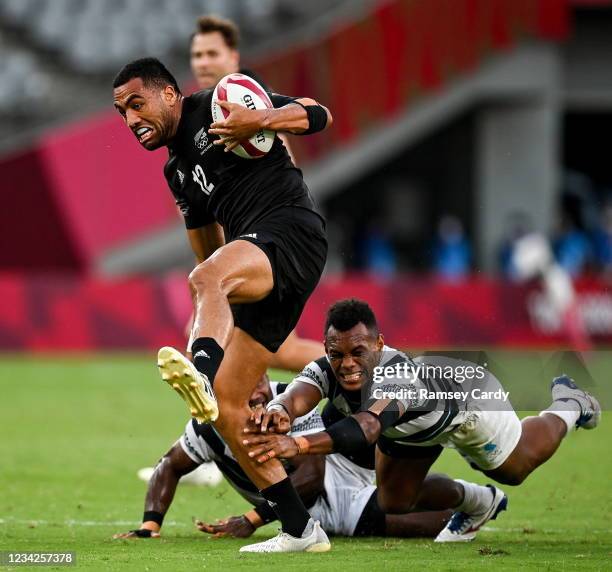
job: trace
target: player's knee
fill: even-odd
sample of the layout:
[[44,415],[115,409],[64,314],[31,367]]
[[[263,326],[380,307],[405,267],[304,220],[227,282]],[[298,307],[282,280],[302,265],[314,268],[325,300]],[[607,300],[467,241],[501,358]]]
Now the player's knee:
[[204,262],[195,267],[189,275],[189,284],[191,289],[197,293],[210,288],[219,287],[220,277],[214,265],[207,262]]
[[504,484],[510,486],[518,486],[522,484],[525,480],[527,475],[523,474],[517,474],[511,475],[506,477],[501,480],[501,484]]
[[511,471],[507,471],[500,473],[495,474],[495,479],[498,483],[510,486],[517,486],[522,484],[530,473],[532,471],[527,467],[517,467]]
[[225,434],[238,435],[242,435],[244,429],[247,425],[250,417],[251,411],[247,403],[229,403],[219,400],[219,416],[214,426]]

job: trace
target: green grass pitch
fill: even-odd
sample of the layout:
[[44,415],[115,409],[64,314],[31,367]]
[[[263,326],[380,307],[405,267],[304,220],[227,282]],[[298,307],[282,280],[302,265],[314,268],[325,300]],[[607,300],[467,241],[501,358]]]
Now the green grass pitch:
[[[248,506],[224,483],[215,489],[180,486],[159,540],[112,541],[112,534],[136,527],[142,513],[145,485],[136,478],[138,468],[153,465],[181,433],[187,419],[184,403],[159,380],[153,355],[101,355],[53,358],[5,356],[0,359],[0,551],[76,551],[78,569],[103,570],[270,570],[271,562],[281,570],[420,570],[535,569],[539,570],[610,569],[612,560],[612,458],[612,426],[606,413],[600,428],[592,432],[580,431],[567,438],[557,455],[518,488],[506,487],[510,499],[508,511],[482,531],[475,542],[461,545],[435,545],[431,541],[398,539],[335,539],[330,554],[240,555],[237,550],[245,541],[209,539],[192,527],[192,518],[214,519],[241,512]],[[470,469],[454,451],[445,451],[435,469],[452,475],[485,483],[487,479]],[[527,355],[504,353],[501,359],[507,369],[525,381],[534,372]],[[604,375],[612,370],[612,358],[601,355],[595,364]],[[275,534],[274,524],[257,532],[255,540]],[[288,379],[286,373],[274,377]]]

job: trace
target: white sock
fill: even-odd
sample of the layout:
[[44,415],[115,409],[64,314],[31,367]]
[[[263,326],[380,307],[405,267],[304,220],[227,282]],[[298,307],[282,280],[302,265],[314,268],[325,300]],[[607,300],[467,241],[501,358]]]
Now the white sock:
[[[566,435],[575,428],[575,425],[579,418],[581,413],[580,409],[568,409],[568,402],[556,401],[546,410],[542,411],[539,415],[542,416],[548,414],[555,415],[565,422],[567,428]],[[576,405],[574,401],[574,405]]]
[[459,479],[454,479],[464,487],[464,498],[462,503],[456,507],[455,511],[464,512],[470,514],[477,514],[485,512],[490,507],[494,497],[490,488],[472,483]]

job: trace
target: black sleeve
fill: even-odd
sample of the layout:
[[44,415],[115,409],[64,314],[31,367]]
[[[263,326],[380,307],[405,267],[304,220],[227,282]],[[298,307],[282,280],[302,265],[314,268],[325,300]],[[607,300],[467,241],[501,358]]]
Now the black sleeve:
[[241,73],[250,77],[254,80],[267,92],[271,92],[271,90],[264,80],[263,80],[261,76],[254,71],[250,69],[240,69],[240,73]]
[[274,107],[274,108],[278,108],[283,107],[292,103],[297,99],[300,99],[297,97],[292,97],[274,93],[270,93],[269,95]]
[[197,184],[192,180],[193,175],[185,169],[179,166],[177,157],[175,156],[170,158],[165,167],[164,172],[168,185],[174,197],[176,204],[184,218],[186,229],[196,229],[211,224],[215,220],[208,207],[208,197],[197,188],[192,188],[192,186]]
[[211,213],[208,212],[206,204],[198,205],[199,201],[189,202],[185,196],[178,195],[173,192],[175,199],[175,201],[184,219],[186,229],[196,229],[205,226],[214,222],[215,220]]

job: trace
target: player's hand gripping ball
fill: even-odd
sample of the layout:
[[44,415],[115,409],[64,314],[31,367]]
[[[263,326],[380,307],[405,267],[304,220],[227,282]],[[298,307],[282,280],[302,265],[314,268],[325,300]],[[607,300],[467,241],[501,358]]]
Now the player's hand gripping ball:
[[[274,142],[275,132],[261,129],[255,124],[249,124],[254,118],[254,114],[242,112],[237,106],[251,110],[263,110],[273,108],[273,104],[265,90],[254,80],[248,76],[238,73],[234,73],[226,76],[219,81],[213,93],[211,107],[213,122],[211,132],[221,136],[229,150],[241,157],[247,159],[255,159],[265,156],[270,150]],[[239,136],[247,133],[244,138]]]

